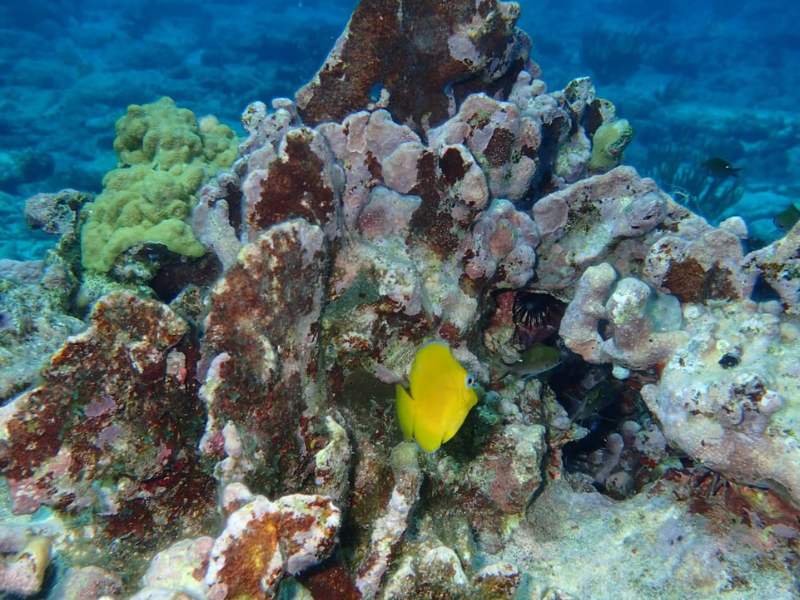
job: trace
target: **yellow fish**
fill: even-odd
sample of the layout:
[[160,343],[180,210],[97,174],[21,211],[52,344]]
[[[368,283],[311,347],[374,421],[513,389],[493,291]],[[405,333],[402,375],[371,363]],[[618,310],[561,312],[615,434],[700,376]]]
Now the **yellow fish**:
[[410,375],[410,394],[400,385],[396,385],[396,407],[399,423],[407,441],[414,439],[425,452],[434,453],[457,433],[471,408],[478,402],[475,379],[454,358],[448,345],[440,342],[432,342],[421,347],[416,354]]

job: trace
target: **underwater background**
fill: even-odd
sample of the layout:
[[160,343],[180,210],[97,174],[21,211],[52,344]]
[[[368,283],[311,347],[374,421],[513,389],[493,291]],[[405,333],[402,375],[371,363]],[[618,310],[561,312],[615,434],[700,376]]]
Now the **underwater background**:
[[[44,234],[30,231],[23,218],[24,199],[32,194],[69,188],[98,193],[105,173],[117,165],[113,150],[114,124],[130,104],[143,104],[167,95],[199,116],[212,114],[242,135],[240,113],[251,101],[290,96],[313,76],[348,20],[355,2],[306,0],[298,2],[192,2],[149,0],[128,6],[104,1],[34,0],[19,3],[3,2],[0,14],[0,258],[39,259],[52,240]],[[574,77],[590,75],[600,95],[611,99],[636,132],[625,160],[714,223],[734,214],[747,220],[753,246],[771,241],[782,233],[772,220],[800,199],[800,124],[794,92],[800,84],[800,38],[796,31],[800,8],[792,3],[754,1],[647,2],[639,0],[523,2],[519,26],[533,38],[532,58],[540,65],[550,90],[562,89]],[[736,181],[715,182],[700,167],[711,156],[745,168]]]
[[800,598],[800,113],[797,109],[800,6],[775,2],[670,1],[324,0],[241,2],[33,0],[0,4],[0,598],[172,600],[278,599],[282,600]]

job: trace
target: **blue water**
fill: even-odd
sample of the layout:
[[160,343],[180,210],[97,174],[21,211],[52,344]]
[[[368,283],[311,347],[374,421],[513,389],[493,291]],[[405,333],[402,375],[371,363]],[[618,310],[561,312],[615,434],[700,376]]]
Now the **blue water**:
[[[116,165],[113,151],[114,123],[131,103],[148,103],[166,94],[198,115],[213,114],[242,133],[238,115],[251,101],[290,95],[312,77],[346,23],[355,1],[192,2],[151,0],[132,4],[100,0],[4,0],[0,10],[0,258],[28,259],[41,257],[53,239],[28,229],[21,214],[26,197],[67,187],[99,192],[103,174]],[[550,91],[562,88],[573,76],[592,75],[600,96],[612,101],[637,131],[625,161],[657,179],[666,191],[682,196],[681,182],[658,167],[670,157],[689,170],[710,156],[719,156],[744,169],[738,182],[727,182],[717,206],[695,207],[713,222],[737,213],[747,220],[753,236],[769,242],[782,234],[771,222],[774,216],[800,198],[800,125],[795,91],[800,87],[800,38],[796,31],[800,5],[784,2],[703,0],[698,2],[613,0],[600,1],[523,1],[520,25],[534,39],[533,59],[540,64]],[[605,40],[624,37],[634,50],[613,61],[601,61],[597,55]]]

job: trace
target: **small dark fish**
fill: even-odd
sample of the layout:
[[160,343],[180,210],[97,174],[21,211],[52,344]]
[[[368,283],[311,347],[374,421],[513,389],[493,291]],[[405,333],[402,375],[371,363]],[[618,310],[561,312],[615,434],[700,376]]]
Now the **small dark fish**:
[[708,173],[712,177],[721,179],[729,177],[738,177],[737,172],[743,170],[743,167],[734,167],[727,161],[718,157],[712,157],[704,162],[702,166]]
[[511,374],[523,379],[540,375],[558,366],[562,361],[562,355],[559,349],[540,343],[536,343],[530,348],[522,353],[519,360],[513,363],[507,363],[503,362],[497,365],[500,372],[499,380]]
[[620,385],[606,381],[601,381],[586,392],[582,399],[571,398],[570,417],[572,421],[580,423],[590,420],[594,416],[598,415],[601,411],[620,398]]
[[774,217],[773,222],[777,228],[785,232],[790,230],[800,219],[800,211],[794,204]]

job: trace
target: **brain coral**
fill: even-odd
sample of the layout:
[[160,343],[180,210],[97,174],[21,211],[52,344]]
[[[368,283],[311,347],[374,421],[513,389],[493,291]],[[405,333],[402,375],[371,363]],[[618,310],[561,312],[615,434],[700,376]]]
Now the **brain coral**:
[[212,117],[205,117],[199,121],[191,111],[178,108],[170,98],[165,97],[152,104],[130,106],[126,115],[117,121],[114,148],[119,160],[119,168],[110,171],[103,180],[104,191],[85,207],[86,220],[81,233],[82,263],[87,270],[110,271],[119,255],[136,244],[147,242],[163,244],[173,252],[194,257],[201,256],[205,251],[184,220],[195,204],[197,189],[217,171],[230,167],[236,157],[237,141],[233,131]]

